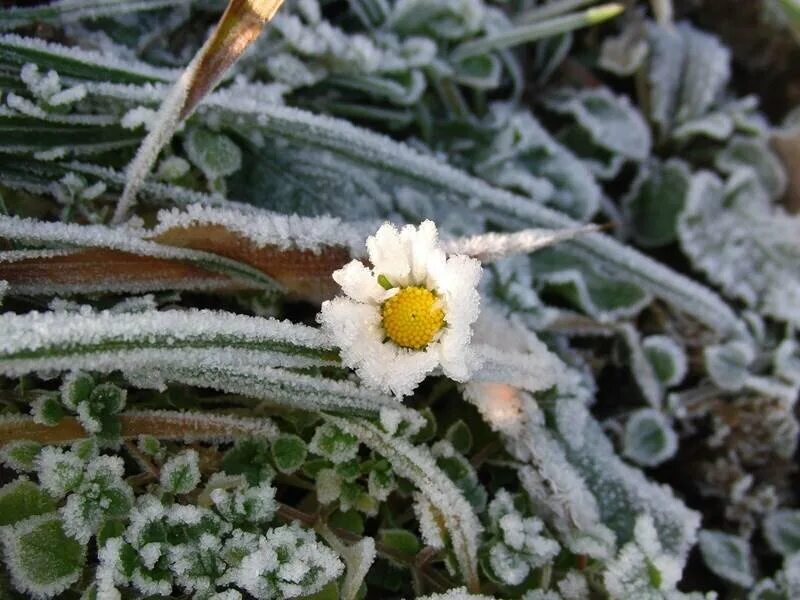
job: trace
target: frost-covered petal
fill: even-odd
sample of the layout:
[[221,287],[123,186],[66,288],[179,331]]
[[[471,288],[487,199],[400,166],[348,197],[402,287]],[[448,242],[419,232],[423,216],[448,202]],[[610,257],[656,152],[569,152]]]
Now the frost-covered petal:
[[374,236],[370,236],[367,240],[367,247],[370,261],[375,273],[385,275],[393,285],[398,286],[408,285],[411,273],[410,246],[408,236],[404,238],[392,224],[384,224],[378,230]]
[[445,317],[447,325],[439,341],[442,367],[446,375],[458,381],[466,381],[474,364],[469,348],[472,335],[472,325],[477,319],[479,313],[480,297],[477,291],[477,283],[481,274],[480,262],[465,256],[455,256],[448,259],[446,276],[441,279],[441,286],[438,290],[445,304]]
[[348,263],[338,270],[334,272],[332,276],[335,282],[341,286],[343,292],[348,296],[357,302],[378,304],[384,300],[386,296],[386,291],[377,283],[377,278],[368,267],[359,261],[355,260]]
[[411,278],[414,283],[431,287],[429,283],[428,274],[446,260],[445,254],[439,247],[438,233],[435,225],[431,220],[426,220],[417,228],[408,225],[401,230],[401,235],[410,251]]
[[322,306],[319,319],[322,324],[330,333],[340,348],[342,362],[347,366],[354,369],[367,385],[400,396],[408,395],[439,363],[439,353],[435,348],[422,351],[414,351],[401,348],[390,342],[384,342],[384,335],[381,324],[381,316],[379,308],[371,305],[359,304],[348,299],[340,297],[326,302]]

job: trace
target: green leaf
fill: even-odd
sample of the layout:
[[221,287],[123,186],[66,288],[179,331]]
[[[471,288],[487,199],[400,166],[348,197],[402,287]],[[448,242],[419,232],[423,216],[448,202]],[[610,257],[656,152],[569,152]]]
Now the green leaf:
[[244,475],[250,485],[257,485],[261,482],[271,480],[274,474],[274,470],[270,462],[271,452],[269,442],[263,438],[245,438],[237,440],[233,447],[223,457],[222,465],[225,472],[230,475]]
[[800,510],[781,509],[771,513],[764,519],[763,526],[764,535],[773,550],[785,556],[789,556],[800,551]]
[[64,408],[56,395],[49,392],[43,392],[32,404],[32,414],[35,422],[50,426],[55,426],[64,418],[65,414]]
[[396,478],[390,464],[384,460],[376,462],[369,472],[368,481],[368,491],[370,495],[379,501],[384,501],[388,496],[397,486]]
[[172,457],[166,461],[161,470],[161,483],[165,490],[175,494],[185,494],[190,492],[200,483],[201,475],[199,468],[199,458],[196,450],[186,450],[177,455]]
[[358,511],[352,510],[345,511],[335,510],[328,518],[328,524],[332,527],[346,530],[358,535],[363,535],[365,530],[364,518]]
[[199,168],[210,181],[214,181],[218,179],[233,174],[241,168],[242,160],[242,153],[238,146],[227,136],[200,128],[193,128],[184,140],[184,147],[189,158],[193,164]]
[[360,462],[356,459],[352,459],[335,465],[335,470],[340,477],[346,481],[355,481],[361,474]]
[[153,436],[149,435],[143,435],[139,437],[138,444],[139,449],[144,453],[151,456],[156,456],[160,454],[162,450],[161,442]]
[[27,440],[20,440],[8,443],[0,449],[0,460],[10,468],[19,471],[33,471],[35,468],[35,460],[43,446],[38,442]]
[[634,237],[639,244],[646,247],[657,247],[672,243],[677,239],[677,224],[679,215],[684,206],[689,187],[691,175],[687,165],[680,160],[672,159],[664,163],[655,163],[644,166],[641,170],[630,191],[623,201],[624,209],[633,229]]
[[699,535],[699,545],[701,553],[706,564],[716,575],[741,587],[748,588],[755,583],[752,567],[752,561],[749,544],[745,539],[719,531],[709,530],[702,530]]
[[125,406],[127,391],[111,383],[104,383],[97,386],[92,390],[89,400],[94,410],[96,415],[111,415],[119,413]]
[[90,395],[96,384],[94,378],[87,373],[81,372],[74,372],[69,374],[65,377],[61,388],[62,400],[63,404],[68,408],[75,411],[81,403],[89,401]]
[[380,540],[382,544],[399,552],[408,556],[414,556],[421,550],[422,545],[418,537],[408,530],[400,529],[380,529],[379,534]]
[[641,409],[632,414],[626,423],[624,435],[624,454],[639,464],[646,466],[656,466],[674,456],[678,446],[678,440],[677,435],[662,413],[653,409]]
[[278,470],[283,473],[292,473],[299,469],[303,464],[307,456],[307,446],[303,439],[296,435],[292,434],[282,434],[272,441],[271,448],[273,459]]
[[735,340],[726,344],[710,346],[706,347],[704,351],[705,363],[708,374],[717,386],[725,390],[736,391],[743,387],[749,375],[749,365],[754,361],[754,349],[745,342]]
[[65,534],[61,521],[57,515],[49,514],[30,518],[4,530],[0,535],[6,552],[6,564],[11,574],[15,587],[21,591],[30,593],[37,596],[53,596],[65,590],[79,579],[86,559],[86,548],[78,542]]
[[425,423],[419,432],[416,433],[413,438],[415,443],[420,444],[431,441],[436,435],[438,429],[438,425],[436,417],[432,410],[428,407],[425,407],[418,412],[425,419]]
[[98,531],[96,535],[98,547],[102,547],[108,539],[122,537],[126,528],[124,520],[116,518],[110,518],[105,520],[103,524]]
[[359,441],[357,437],[343,431],[331,423],[325,422],[317,428],[309,445],[309,450],[313,453],[326,458],[336,464],[345,462],[355,458],[358,451]]
[[59,122],[33,117],[4,114],[0,114],[0,149],[6,152],[25,153],[41,152],[56,149],[63,148],[67,154],[81,155],[105,152],[123,148],[133,148],[140,142],[141,134],[113,125],[93,125]]
[[75,48],[67,48],[54,44],[49,44],[37,39],[31,39],[9,34],[0,36],[0,65],[6,69],[16,71],[25,64],[30,63],[38,65],[40,70],[53,69],[61,76],[80,80],[122,83],[134,83],[171,82],[174,73],[165,69],[158,69],[143,63],[126,62],[104,57],[97,53],[81,51]]
[[20,478],[0,488],[0,526],[13,524],[32,516],[39,515],[54,511],[56,507],[54,500],[34,483],[24,478]]
[[468,454],[473,444],[473,437],[471,431],[467,425],[463,420],[459,419],[450,426],[446,432],[445,437],[453,446],[457,452],[463,455]]

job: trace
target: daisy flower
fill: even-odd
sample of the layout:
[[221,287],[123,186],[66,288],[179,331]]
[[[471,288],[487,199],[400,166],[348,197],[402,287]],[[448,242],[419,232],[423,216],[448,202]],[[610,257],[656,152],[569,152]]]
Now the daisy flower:
[[398,231],[393,225],[385,224],[366,241],[371,268],[355,259],[332,274],[345,295],[323,303],[318,320],[340,349],[343,364],[354,369],[366,384],[401,397],[412,393],[415,387],[433,370],[440,367],[446,376],[458,381],[467,381],[477,361],[469,346],[473,324],[479,314],[479,297],[477,286],[482,270],[479,261],[464,255],[447,256],[440,246],[436,226],[432,221],[425,221],[418,228],[408,225]]

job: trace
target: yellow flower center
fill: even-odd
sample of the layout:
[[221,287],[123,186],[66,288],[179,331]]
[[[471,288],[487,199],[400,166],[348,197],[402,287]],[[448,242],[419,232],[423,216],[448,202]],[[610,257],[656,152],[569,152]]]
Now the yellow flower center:
[[406,287],[382,304],[382,322],[386,335],[399,346],[414,349],[422,349],[431,342],[444,323],[444,313],[435,295],[429,290],[423,287]]

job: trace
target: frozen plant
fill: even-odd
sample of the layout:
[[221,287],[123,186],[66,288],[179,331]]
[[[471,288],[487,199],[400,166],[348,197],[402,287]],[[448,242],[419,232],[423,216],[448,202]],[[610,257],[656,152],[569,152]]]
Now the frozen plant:
[[45,6],[6,6],[0,19],[0,597],[81,600],[339,598],[587,600],[591,598],[792,598],[798,595],[797,400],[800,390],[798,231],[800,119],[790,75],[796,53],[794,1],[759,0],[741,11],[723,11],[713,2],[565,0],[351,0],[231,0],[229,6],[177,0],[57,0]]

